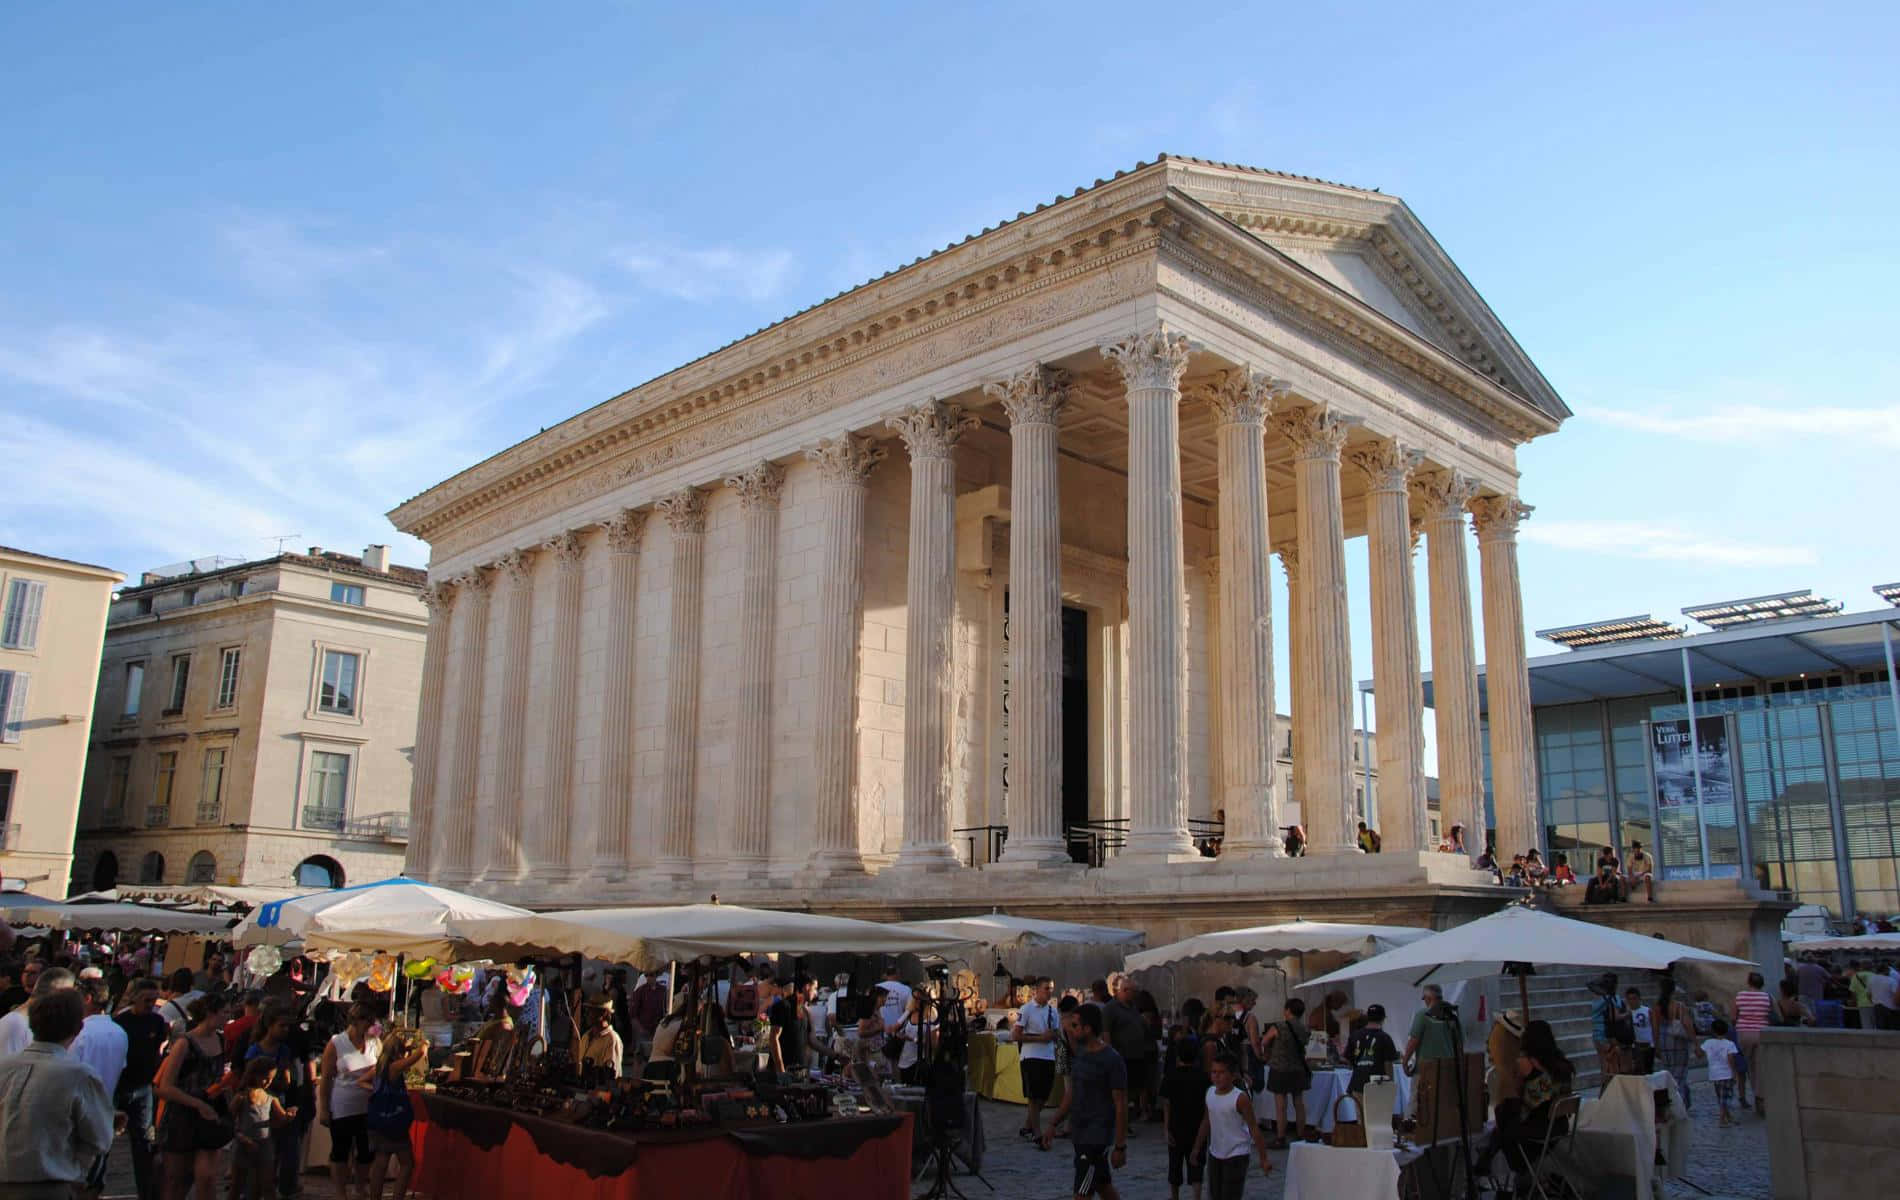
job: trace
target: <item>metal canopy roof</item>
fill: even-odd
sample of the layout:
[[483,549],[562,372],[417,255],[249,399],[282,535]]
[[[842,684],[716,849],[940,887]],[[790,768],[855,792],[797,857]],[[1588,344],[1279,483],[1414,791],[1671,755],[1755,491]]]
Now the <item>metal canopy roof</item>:
[[1874,590],[1876,594],[1889,603],[1900,608],[1900,582],[1885,584],[1875,585]]
[[1665,640],[1683,637],[1687,627],[1670,625],[1647,614],[1634,616],[1553,629],[1539,630],[1535,636],[1573,650],[1594,646],[1650,640]]
[[[1766,625],[1746,623],[1739,627],[1674,640],[1605,645],[1530,658],[1528,662],[1532,706],[1630,697],[1666,692],[1680,694],[1683,686],[1681,656],[1687,650],[1695,687],[1700,688],[1818,673],[1883,669],[1885,665],[1882,625],[1893,625],[1896,654],[1900,656],[1900,614],[1890,610],[1793,620]],[[1430,674],[1424,678],[1424,702],[1428,708],[1434,701]],[[1488,704],[1483,667],[1479,671],[1481,709]]]
[[1842,603],[1815,596],[1809,588],[1802,590],[1687,607],[1682,610],[1684,615],[1712,628],[1723,629],[1754,622],[1838,614],[1844,607]]

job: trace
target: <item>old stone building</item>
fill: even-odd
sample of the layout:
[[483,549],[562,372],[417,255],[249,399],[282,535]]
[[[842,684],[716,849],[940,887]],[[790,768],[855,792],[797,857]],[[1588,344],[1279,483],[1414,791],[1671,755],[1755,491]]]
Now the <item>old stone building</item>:
[[389,564],[387,547],[371,545],[361,556],[312,548],[257,561],[201,560],[145,573],[137,585],[120,590],[109,611],[75,858],[75,887],[191,885],[334,886],[400,874],[407,837],[412,753],[426,629],[422,570]]
[[[1568,411],[1474,289],[1401,201],[1385,194],[1247,168],[1165,157],[1003,223],[610,399],[404,502],[391,519],[431,545],[430,632],[417,751],[411,871],[537,902],[732,895],[872,912],[1013,896],[1092,906],[1223,904],[1236,895],[1314,896],[1306,911],[1353,911],[1354,897],[1454,893],[1478,879],[1467,863],[1428,853],[1419,658],[1430,638],[1445,820],[1484,826],[1474,607],[1482,605],[1499,843],[1530,845],[1535,801],[1514,532],[1522,515],[1515,448],[1558,427]],[[1378,810],[1387,853],[1361,857],[1350,846],[1357,807],[1345,555],[1369,554],[1376,685]],[[1274,678],[1292,673],[1291,797],[1273,769]],[[999,861],[971,871],[967,830],[1007,827]],[[1416,627],[1415,546],[1422,536],[1431,621]],[[1280,829],[1300,820],[1311,854],[1280,861]],[[1219,813],[1224,853],[1203,859],[1195,842]],[[1291,662],[1275,662],[1274,621],[1290,622]],[[1467,585],[1474,523],[1483,592]],[[1074,865],[1092,838],[1101,871]]]

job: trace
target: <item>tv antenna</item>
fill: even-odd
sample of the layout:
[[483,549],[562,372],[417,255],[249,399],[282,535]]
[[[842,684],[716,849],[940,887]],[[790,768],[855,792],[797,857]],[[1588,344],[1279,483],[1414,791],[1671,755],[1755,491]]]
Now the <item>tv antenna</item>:
[[273,540],[277,543],[276,554],[280,556],[284,553],[284,546],[286,542],[301,537],[300,533],[293,533],[282,535],[267,535],[264,540]]

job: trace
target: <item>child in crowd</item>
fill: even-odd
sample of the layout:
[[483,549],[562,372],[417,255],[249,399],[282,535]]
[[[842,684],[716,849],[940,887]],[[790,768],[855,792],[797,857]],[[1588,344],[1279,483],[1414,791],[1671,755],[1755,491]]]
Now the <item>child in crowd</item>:
[[267,1088],[275,1069],[275,1063],[270,1058],[258,1057],[246,1062],[232,1109],[235,1120],[235,1146],[232,1176],[234,1200],[240,1185],[252,1200],[266,1200],[274,1194],[274,1157],[271,1139],[273,1127],[287,1124],[297,1114],[294,1108],[286,1109]]
[[1161,1084],[1161,1093],[1167,1141],[1170,1200],[1180,1200],[1180,1190],[1184,1181],[1191,1187],[1194,1200],[1201,1200],[1204,1165],[1192,1156],[1207,1109],[1206,1095],[1211,1085],[1209,1073],[1201,1068],[1198,1042],[1184,1039],[1172,1044],[1172,1057]]
[[1210,1200],[1241,1200],[1248,1167],[1248,1149],[1256,1153],[1264,1176],[1272,1172],[1267,1143],[1257,1122],[1249,1093],[1238,1086],[1239,1062],[1231,1055],[1222,1054],[1215,1059],[1210,1087],[1205,1094],[1205,1111],[1190,1157],[1191,1163],[1205,1159]]
[[1710,1081],[1716,1096],[1720,1115],[1719,1124],[1725,1127],[1735,1124],[1731,1114],[1734,1084],[1740,1061],[1740,1052],[1735,1043],[1729,1039],[1729,1024],[1720,1018],[1714,1018],[1711,1023],[1711,1036],[1702,1043],[1700,1052],[1707,1061]]

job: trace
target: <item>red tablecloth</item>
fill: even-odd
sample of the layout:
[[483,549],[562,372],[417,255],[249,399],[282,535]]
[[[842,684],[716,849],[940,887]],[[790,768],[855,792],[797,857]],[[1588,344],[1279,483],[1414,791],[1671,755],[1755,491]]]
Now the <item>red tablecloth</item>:
[[[730,1136],[639,1143],[630,1166],[617,1175],[598,1178],[544,1155],[521,1122],[511,1123],[504,1141],[487,1148],[461,1133],[429,1120],[427,1094],[416,1094],[416,1118],[410,1135],[416,1159],[413,1189],[436,1200],[462,1200],[470,1196],[553,1197],[562,1200],[675,1200],[680,1197],[702,1197],[706,1200],[835,1200],[842,1196],[872,1200],[909,1200],[912,1122],[908,1115],[894,1132],[867,1140],[846,1158],[751,1154]],[[593,1135],[624,1141],[619,1134]]]

